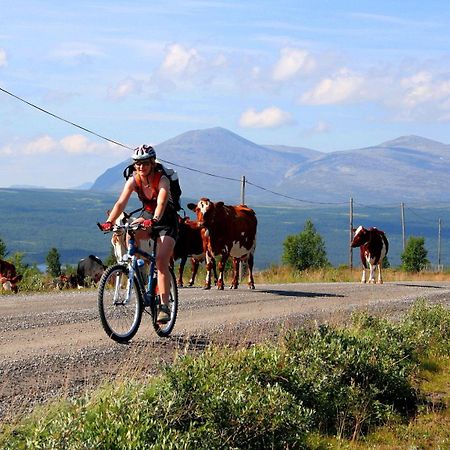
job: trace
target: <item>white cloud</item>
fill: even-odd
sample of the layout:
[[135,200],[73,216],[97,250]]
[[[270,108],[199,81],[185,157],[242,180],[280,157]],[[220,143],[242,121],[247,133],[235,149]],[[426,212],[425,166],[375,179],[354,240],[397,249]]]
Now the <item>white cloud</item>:
[[307,51],[293,48],[284,48],[280,51],[281,55],[274,67],[272,76],[275,81],[285,81],[290,79],[299,74],[311,73],[316,68],[316,63],[314,59]]
[[5,66],[6,66],[7,62],[7,57],[6,52],[5,50],[0,48],[0,67]]
[[287,124],[293,123],[293,119],[291,114],[282,110],[277,107],[268,107],[259,112],[256,111],[252,108],[247,110],[241,115],[239,123],[241,127],[256,128],[272,128],[281,126]]
[[117,155],[124,154],[124,149],[112,143],[100,142],[91,141],[82,135],[73,135],[67,136],[59,140],[51,137],[47,135],[43,135],[28,141],[16,141],[4,145],[0,150],[0,156],[16,155],[19,160],[21,155],[34,156],[57,154],[83,155],[84,154],[100,154],[103,152],[113,153]]
[[46,154],[56,150],[57,146],[57,141],[47,135],[41,136],[28,142],[23,145],[23,150],[25,154],[29,155],[33,155]]
[[142,92],[143,82],[134,79],[129,77],[129,78],[123,80],[116,86],[108,90],[108,94],[110,98],[117,99],[121,99],[129,96],[134,94],[138,94]]
[[188,49],[179,44],[174,44],[170,46],[169,45],[167,53],[161,66],[161,72],[169,76],[180,76],[197,72],[202,61],[202,59],[195,48]]
[[63,151],[69,154],[77,155],[88,154],[99,154],[99,155],[103,152],[107,152],[109,153],[114,152],[120,154],[124,154],[124,149],[112,143],[99,141],[92,142],[83,135],[71,135],[63,138],[59,141],[60,147],[61,145]]
[[0,156],[9,156],[14,154],[14,150],[12,146],[13,145],[7,144],[0,148]]
[[311,133],[317,134],[321,134],[326,133],[331,130],[329,124],[323,121],[320,121],[314,125],[310,130]]
[[312,105],[322,105],[343,103],[364,100],[368,98],[365,89],[366,82],[364,77],[358,74],[353,73],[344,68],[337,75],[323,79],[312,89],[304,93],[300,98],[301,103]]
[[54,51],[50,56],[54,58],[70,64],[82,64],[91,62],[95,58],[97,58],[103,55],[103,53],[95,47],[90,44],[82,43],[65,43],[58,49]]
[[404,78],[400,80],[400,85],[403,90],[403,105],[408,108],[414,108],[422,104],[432,102],[440,104],[441,108],[446,109],[450,108],[450,80],[445,79],[441,80],[436,80],[430,72],[424,71],[420,71],[412,76]]

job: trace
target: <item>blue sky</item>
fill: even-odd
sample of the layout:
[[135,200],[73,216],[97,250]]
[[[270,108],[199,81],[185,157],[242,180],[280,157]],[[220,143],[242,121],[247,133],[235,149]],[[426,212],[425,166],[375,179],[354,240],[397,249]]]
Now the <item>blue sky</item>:
[[[312,148],[326,152],[371,146],[403,135],[415,134],[450,144],[450,1],[265,1],[194,1],[79,0],[71,1],[0,0],[0,87],[64,118],[131,147],[144,143],[157,144],[190,130],[221,126],[259,144],[277,144]],[[15,184],[68,188],[92,181],[106,169],[127,158],[130,152],[42,113],[0,91],[0,188]]]

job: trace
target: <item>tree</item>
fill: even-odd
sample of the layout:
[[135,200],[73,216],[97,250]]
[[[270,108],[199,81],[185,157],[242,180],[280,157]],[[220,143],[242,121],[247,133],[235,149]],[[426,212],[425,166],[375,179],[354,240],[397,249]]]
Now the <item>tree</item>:
[[6,245],[2,239],[0,237],[0,259],[4,259],[7,255],[7,252]]
[[47,266],[47,271],[51,276],[55,277],[59,277],[61,274],[61,268],[60,257],[57,249],[55,248],[51,248],[46,258]]
[[303,231],[295,235],[289,235],[283,243],[284,251],[282,258],[283,262],[298,270],[304,270],[310,268],[317,268],[329,266],[330,264],[327,258],[324,242],[321,236],[317,232],[311,220],[306,220]]
[[402,268],[406,271],[413,272],[419,272],[425,268],[429,263],[427,256],[428,252],[425,247],[425,239],[422,237],[417,237],[411,236],[408,240],[404,251],[401,255],[402,264]]

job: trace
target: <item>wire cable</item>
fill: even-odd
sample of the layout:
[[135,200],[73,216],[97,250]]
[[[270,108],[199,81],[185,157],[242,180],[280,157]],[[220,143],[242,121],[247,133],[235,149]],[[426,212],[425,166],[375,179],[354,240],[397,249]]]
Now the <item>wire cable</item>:
[[132,150],[132,148],[117,141],[111,139],[82,126],[61,117],[24,99],[0,87],[0,91],[1,91],[22,102],[42,112],[80,129],[112,143],[120,146],[127,149]]

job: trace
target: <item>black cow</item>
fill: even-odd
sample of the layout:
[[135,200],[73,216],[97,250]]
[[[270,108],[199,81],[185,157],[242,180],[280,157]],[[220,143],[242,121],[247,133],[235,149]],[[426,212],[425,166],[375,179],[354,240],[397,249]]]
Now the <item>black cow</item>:
[[94,283],[98,283],[106,267],[101,260],[97,257],[93,255],[90,255],[86,258],[84,258],[79,261],[77,269],[77,276],[78,288],[89,286],[89,280]]
[[[179,287],[183,287],[183,273],[186,262],[189,256],[191,258],[192,270],[191,278],[188,285],[193,287],[200,262],[205,259],[204,247],[203,242],[205,230],[199,227],[198,223],[187,218],[178,217],[179,226],[178,235],[174,250],[173,258],[175,261],[180,259],[179,272],[177,283]],[[215,283],[217,283],[217,276],[215,260],[212,260],[212,268],[215,278]]]
[[16,269],[14,265],[6,261],[0,259],[0,291],[2,287],[3,289],[13,291],[11,292],[18,293],[18,288],[17,284],[22,280],[22,275],[17,274]]
[[361,283],[366,283],[366,269],[369,269],[369,283],[375,283],[375,270],[378,265],[378,281],[381,285],[383,283],[382,276],[382,260],[388,254],[389,244],[384,232],[374,227],[367,229],[361,226],[360,226],[355,230],[353,230],[355,234],[351,243],[351,247],[360,247],[360,255],[363,268]]

